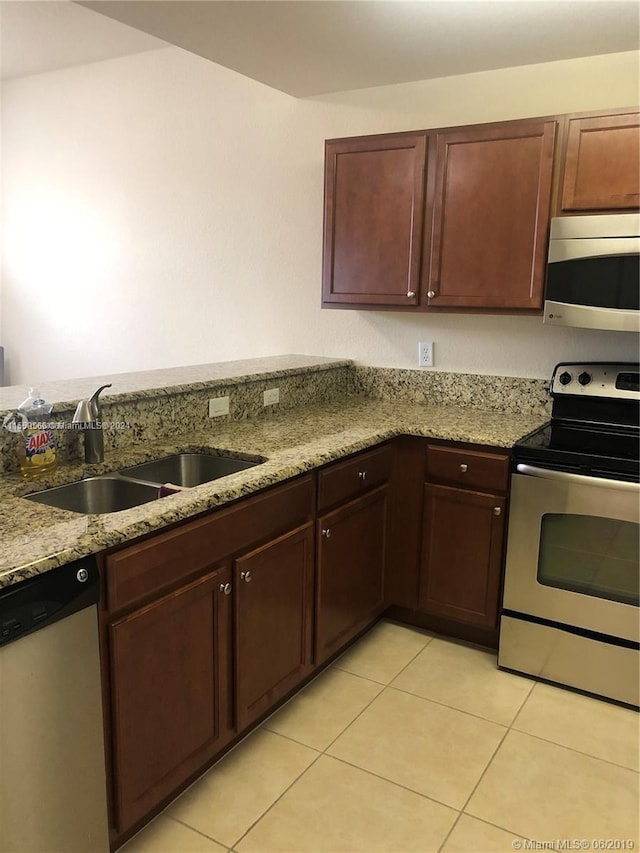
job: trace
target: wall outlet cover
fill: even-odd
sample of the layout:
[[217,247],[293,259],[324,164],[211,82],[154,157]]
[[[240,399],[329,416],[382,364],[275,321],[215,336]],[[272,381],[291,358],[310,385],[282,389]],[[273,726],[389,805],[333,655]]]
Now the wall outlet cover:
[[230,399],[228,395],[223,397],[211,398],[209,401],[209,417],[211,418],[229,414],[229,407]]
[[273,405],[279,403],[279,388],[270,388],[272,389],[265,390],[263,394],[263,406]]
[[434,363],[434,346],[433,342],[420,342],[418,346],[418,365],[422,367],[432,367]]

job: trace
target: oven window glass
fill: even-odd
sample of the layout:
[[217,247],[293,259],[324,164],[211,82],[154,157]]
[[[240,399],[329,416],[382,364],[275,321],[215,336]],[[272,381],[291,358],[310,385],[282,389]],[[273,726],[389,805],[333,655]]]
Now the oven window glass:
[[543,515],[541,522],[541,531],[537,578],[539,583],[588,595],[639,606],[639,585],[640,525],[636,523],[586,515],[548,513]]

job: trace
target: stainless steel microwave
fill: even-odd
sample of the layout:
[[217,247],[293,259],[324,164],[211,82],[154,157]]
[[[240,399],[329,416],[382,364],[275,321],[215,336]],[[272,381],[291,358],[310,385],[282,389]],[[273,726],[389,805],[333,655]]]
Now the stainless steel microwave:
[[640,292],[640,214],[636,213],[606,215],[559,217],[552,219],[549,246],[544,322],[558,325],[600,329],[640,332],[639,296]]

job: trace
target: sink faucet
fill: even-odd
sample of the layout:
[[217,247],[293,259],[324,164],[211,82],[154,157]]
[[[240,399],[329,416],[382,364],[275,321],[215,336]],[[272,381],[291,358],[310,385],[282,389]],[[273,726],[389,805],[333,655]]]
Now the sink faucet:
[[104,389],[111,387],[111,383],[99,387],[89,399],[81,400],[78,404],[71,422],[77,425],[77,429],[82,429],[84,436],[85,462],[90,463],[104,462],[104,439],[101,418],[101,412],[99,396]]

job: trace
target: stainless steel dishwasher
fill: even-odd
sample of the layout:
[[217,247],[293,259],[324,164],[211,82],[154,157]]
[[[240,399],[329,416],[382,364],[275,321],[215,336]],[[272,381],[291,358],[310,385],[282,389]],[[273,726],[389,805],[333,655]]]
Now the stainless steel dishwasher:
[[99,581],[96,559],[90,556],[0,590],[0,853],[106,853],[109,849],[97,613]]

